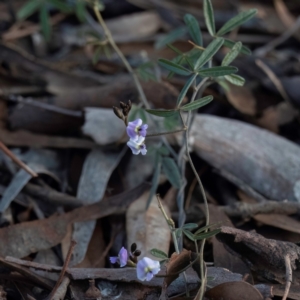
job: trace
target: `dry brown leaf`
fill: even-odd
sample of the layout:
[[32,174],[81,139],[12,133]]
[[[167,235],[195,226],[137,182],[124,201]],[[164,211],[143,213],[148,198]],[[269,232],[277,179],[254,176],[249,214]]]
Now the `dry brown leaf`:
[[254,116],[256,113],[256,100],[250,88],[246,86],[241,87],[229,83],[230,90],[226,92],[227,97],[229,102],[239,111],[244,114]]
[[[169,250],[171,235],[169,227],[160,210],[157,203],[156,197],[154,195],[148,210],[146,210],[146,206],[149,196],[149,191],[148,191],[130,205],[126,214],[126,227],[128,246],[129,248],[132,243],[136,243],[138,248],[142,252],[141,257],[147,256],[148,257],[154,258],[149,251],[154,248],[161,250],[168,254]],[[170,216],[170,213],[168,207],[164,206],[167,215]]]
[[253,286],[248,283],[241,281],[237,281],[239,282],[229,282],[218,285],[206,292],[205,296],[212,300],[250,300],[248,299],[255,300],[262,300],[264,299],[260,292]]
[[257,119],[256,124],[267,129],[276,133],[280,132],[279,131],[279,127],[292,121],[293,121],[298,114],[297,110],[294,109],[289,103],[285,102],[282,102],[278,104],[278,105],[270,107],[265,110],[264,110],[263,114],[261,118]]
[[150,185],[145,183],[136,188],[118,195],[106,199],[100,202],[79,208],[65,214],[52,216],[46,219],[37,220],[18,224],[0,229],[0,255],[3,257],[9,255],[19,258],[23,257],[41,250],[48,249],[60,243],[66,234],[68,225],[74,222],[78,222],[92,220],[104,217],[116,213],[120,213],[124,212],[128,205],[142,194]]

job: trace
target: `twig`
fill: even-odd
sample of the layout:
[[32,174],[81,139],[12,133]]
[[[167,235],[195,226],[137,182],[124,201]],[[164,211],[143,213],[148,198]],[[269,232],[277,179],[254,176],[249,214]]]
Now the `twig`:
[[18,165],[33,177],[38,177],[38,174],[36,173],[29,167],[25,164],[12,153],[0,140],[0,149],[10,158]]
[[284,258],[285,262],[286,272],[286,277],[285,279],[286,281],[284,294],[282,298],[282,300],[286,300],[288,296],[290,288],[292,281],[292,269],[291,264],[290,257],[287,253]]
[[262,60],[258,59],[256,59],[255,62],[257,66],[263,70],[263,71],[269,78],[275,86],[281,95],[284,100],[288,103],[293,106],[284,88],[284,87],[279,79],[276,75]]
[[[76,111],[64,108],[49,104],[37,101],[32,99],[33,98],[27,97],[25,98],[21,96],[17,96],[11,95],[7,97],[7,100],[8,100],[19,103],[29,105],[40,108],[57,113],[61,114],[78,118],[82,118],[84,114],[80,111]],[[3,97],[3,99],[6,99],[6,97]]]
[[298,17],[294,25],[284,32],[282,35],[266,44],[262,47],[256,49],[254,53],[256,56],[261,57],[265,56],[266,54],[278,46],[289,38],[299,29],[300,25],[300,17]]
[[66,291],[67,293],[68,286],[70,282],[71,281],[69,277],[65,276],[64,276],[62,281],[59,287],[57,288],[56,292],[53,296],[53,300],[60,300],[65,299]]
[[238,202],[233,205],[228,205],[219,208],[222,210],[230,217],[234,217],[247,218],[252,217],[258,214],[280,214],[285,215],[300,214],[300,203],[294,202],[288,202],[268,201],[264,201],[266,202],[252,204],[248,203],[242,203]]
[[47,298],[48,300],[52,300],[58,288],[62,282],[66,271],[71,258],[72,253],[76,244],[76,242],[72,240],[66,257],[64,264],[59,277],[53,289]]

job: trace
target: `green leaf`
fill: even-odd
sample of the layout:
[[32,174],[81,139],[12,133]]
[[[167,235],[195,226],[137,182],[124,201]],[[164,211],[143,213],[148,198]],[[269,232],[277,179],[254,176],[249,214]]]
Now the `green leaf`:
[[182,229],[178,228],[175,230],[175,234],[177,238],[180,238],[182,234]]
[[[227,48],[231,48],[236,44],[235,42],[228,39],[224,39],[224,46],[229,47]],[[247,55],[251,55],[251,50],[247,47],[243,45],[241,51],[239,52]]]
[[217,222],[219,223],[210,224],[206,226],[200,228],[193,234],[197,235],[202,232],[216,226],[221,226],[221,222]]
[[203,8],[204,12],[205,22],[208,30],[211,36],[214,36],[216,31],[215,30],[214,13],[211,1],[209,0],[204,0]]
[[200,99],[193,101],[195,102],[189,103],[181,107],[181,110],[186,111],[194,110],[206,105],[213,100],[213,96],[211,95],[204,97]]
[[150,250],[150,253],[155,257],[162,259],[168,259],[168,256],[164,251],[154,248]]
[[168,179],[173,186],[179,189],[181,185],[181,178],[179,170],[177,165],[173,159],[169,157],[163,157],[162,160],[163,170]]
[[150,109],[146,109],[147,112],[154,115],[161,117],[170,117],[177,113],[177,110],[158,110]]
[[195,74],[189,78],[186,82],[179,95],[177,101],[177,107],[181,107],[180,106],[184,98],[185,97],[187,92],[192,84],[196,78],[198,74]]
[[77,17],[80,22],[84,23],[86,19],[87,12],[84,0],[78,0],[76,1],[75,12]]
[[216,52],[220,49],[224,42],[224,39],[222,38],[216,38],[218,39],[214,39],[206,48],[202,53],[198,60],[196,61],[194,69],[197,70],[200,68],[213,57]]
[[152,180],[152,185],[150,190],[148,199],[146,205],[146,210],[148,209],[151,203],[153,197],[157,190],[158,185],[159,183],[159,179],[161,172],[161,158],[160,154],[156,154],[156,166]]
[[230,74],[232,75],[227,75],[226,74],[225,79],[228,81],[233,84],[237,86],[243,86],[245,82],[245,79],[242,77],[236,74]]
[[184,229],[188,229],[189,230],[194,229],[198,227],[198,224],[194,223],[188,223],[184,224],[182,228]]
[[178,48],[171,44],[167,44],[167,48],[168,47],[172,50],[177,54],[179,55],[183,55],[183,52],[178,49]]
[[194,234],[187,230],[183,230],[183,232],[190,240],[195,241],[195,239]]
[[163,67],[170,71],[180,75],[187,76],[191,74],[191,71],[171,61],[164,59],[159,59],[159,64]]
[[175,29],[174,29],[161,39],[159,39],[155,45],[155,49],[161,49],[168,44],[170,44],[182,37],[187,33],[187,29],[184,27],[180,27]]
[[50,40],[51,32],[51,24],[50,26],[48,11],[46,5],[42,5],[40,8],[40,18],[41,28],[44,36],[47,42],[48,41]]
[[240,52],[242,47],[242,43],[241,42],[237,42],[226,55],[223,60],[221,65],[223,66],[227,66],[231,64],[232,61],[238,56]]
[[213,236],[217,234],[221,231],[221,229],[217,229],[206,233],[202,233],[197,235],[195,233],[194,238],[195,240],[199,240],[206,239]]
[[199,72],[198,70],[198,74],[203,77],[217,77],[222,76],[229,75],[238,71],[238,68],[231,66],[217,66],[219,67],[214,67],[200,70]]
[[31,15],[35,12],[37,11],[40,6],[40,1],[38,0],[30,0],[32,1],[28,1],[19,11],[18,10],[17,17],[19,20],[28,18]]
[[72,8],[68,5],[62,1],[60,0],[50,0],[49,2],[56,8],[62,12],[65,13],[70,13],[72,12]]
[[227,21],[217,33],[217,36],[221,36],[225,34],[249,20],[257,13],[257,10],[255,9],[250,9],[250,10],[239,13],[239,14],[228,21]]
[[190,14],[186,14],[184,17],[184,20],[188,28],[189,33],[193,41],[198,45],[202,46],[203,42],[202,41],[202,35],[200,29],[199,24],[195,17]]

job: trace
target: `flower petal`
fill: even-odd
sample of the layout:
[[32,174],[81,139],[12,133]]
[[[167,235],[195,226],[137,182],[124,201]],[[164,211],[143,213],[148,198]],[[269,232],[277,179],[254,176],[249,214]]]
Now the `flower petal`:
[[117,257],[111,257],[109,258],[111,263],[113,264],[117,263],[119,258]]
[[123,267],[127,265],[128,256],[128,252],[127,251],[123,246],[120,251],[118,257],[119,255],[119,259],[120,267]]

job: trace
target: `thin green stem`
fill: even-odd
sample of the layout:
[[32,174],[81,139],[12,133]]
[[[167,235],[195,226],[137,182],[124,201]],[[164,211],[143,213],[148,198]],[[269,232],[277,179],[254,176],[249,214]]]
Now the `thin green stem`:
[[176,133],[184,131],[188,130],[186,129],[188,128],[184,128],[180,129],[171,131],[156,133],[148,134],[147,132],[147,138],[150,137],[160,136],[163,135]]
[[[122,61],[128,72],[129,72],[133,79],[141,100],[146,109],[150,109],[150,106],[147,100],[147,99],[137,75],[134,71],[124,55],[116,44],[112,36],[110,31],[107,26],[97,6],[94,7],[94,12],[96,16],[98,21],[102,27],[104,31],[106,38],[109,42],[112,47]],[[161,137],[161,138],[163,142],[170,152],[175,159],[177,159],[177,155],[164,136]],[[151,115],[150,118],[153,122],[153,119]]]

